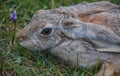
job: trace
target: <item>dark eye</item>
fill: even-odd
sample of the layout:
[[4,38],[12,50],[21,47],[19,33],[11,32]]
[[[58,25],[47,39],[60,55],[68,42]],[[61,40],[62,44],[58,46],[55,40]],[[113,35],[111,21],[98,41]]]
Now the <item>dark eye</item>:
[[46,35],[50,35],[52,31],[52,28],[44,28],[41,33],[41,34]]

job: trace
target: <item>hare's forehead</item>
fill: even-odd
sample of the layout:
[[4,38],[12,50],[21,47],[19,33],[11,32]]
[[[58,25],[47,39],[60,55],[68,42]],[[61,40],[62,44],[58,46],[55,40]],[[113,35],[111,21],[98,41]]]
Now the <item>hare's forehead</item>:
[[45,14],[41,15],[35,18],[34,17],[30,23],[31,26],[36,27],[37,26],[42,27],[48,24],[53,24],[54,25],[58,23],[64,16],[59,14]]
[[[52,19],[46,18],[48,19],[41,19],[40,21],[36,22],[31,22],[33,23],[29,25],[32,27],[43,28],[49,26],[47,25],[53,25],[54,26],[58,24],[59,22],[59,20],[51,18]],[[51,26],[51,27],[52,27],[53,26]]]
[[48,22],[54,23],[58,21],[59,19],[63,17],[63,15],[59,14],[43,14],[41,15],[40,15],[36,17],[35,16],[32,20],[33,23],[35,23]]

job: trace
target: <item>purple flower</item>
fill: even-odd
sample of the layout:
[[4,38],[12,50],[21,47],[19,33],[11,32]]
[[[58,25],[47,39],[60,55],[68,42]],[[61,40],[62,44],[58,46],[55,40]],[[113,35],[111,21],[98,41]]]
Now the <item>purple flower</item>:
[[14,22],[16,23],[17,19],[17,13],[15,9],[13,13],[14,14],[10,14],[10,19]]

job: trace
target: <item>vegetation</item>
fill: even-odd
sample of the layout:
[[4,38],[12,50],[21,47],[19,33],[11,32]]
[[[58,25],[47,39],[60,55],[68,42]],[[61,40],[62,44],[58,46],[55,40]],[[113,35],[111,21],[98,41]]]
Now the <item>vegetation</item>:
[[[11,47],[12,43],[12,38],[14,34],[13,33],[14,25],[13,21],[9,18],[10,13],[12,13],[15,9],[17,12],[17,21],[16,32],[17,32],[22,28],[30,21],[32,16],[35,12],[36,11],[42,9],[50,9],[56,7],[62,6],[66,6],[79,3],[85,0],[1,0],[0,1],[0,76],[2,72],[3,76],[28,76],[26,75],[33,76],[92,76],[98,71],[98,67],[92,68],[88,70],[89,69],[83,68],[71,67],[66,65],[59,60],[59,58],[55,57],[52,55],[47,51],[46,51],[43,53],[38,53],[29,51],[26,49],[20,46],[18,42],[17,41],[12,45],[15,45]],[[119,4],[120,2],[120,0],[112,0],[112,2]],[[97,1],[99,0],[86,0],[86,1],[90,2]]]

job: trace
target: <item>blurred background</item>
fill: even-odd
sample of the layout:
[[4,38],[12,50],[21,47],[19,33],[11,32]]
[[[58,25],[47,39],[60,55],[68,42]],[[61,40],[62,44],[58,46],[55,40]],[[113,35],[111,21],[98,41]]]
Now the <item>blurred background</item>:
[[[20,46],[18,42],[16,41],[14,44],[14,46],[11,50],[10,46],[13,34],[14,25],[13,21],[9,18],[10,13],[14,13],[13,12],[15,9],[17,12],[16,33],[17,32],[21,29],[27,25],[27,24],[31,19],[31,18],[36,11],[42,9],[47,9],[56,8],[60,6],[67,6],[76,4],[80,3],[84,1],[91,2],[102,1],[100,0],[0,0],[0,76],[39,76],[92,76],[96,74],[98,70],[98,66],[97,65],[94,67],[90,69],[73,67],[67,66],[64,63],[64,61],[62,61],[52,55],[48,52],[42,53],[35,53],[31,52],[24,48]],[[120,0],[108,0],[106,1],[110,1],[115,4],[120,4]]]

